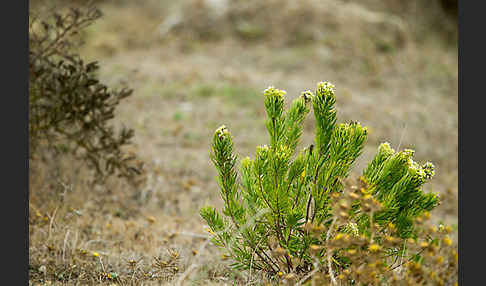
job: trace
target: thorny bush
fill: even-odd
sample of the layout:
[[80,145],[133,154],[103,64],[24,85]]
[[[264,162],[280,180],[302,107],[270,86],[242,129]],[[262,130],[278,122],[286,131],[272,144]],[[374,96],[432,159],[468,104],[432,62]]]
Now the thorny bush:
[[72,8],[63,12],[53,12],[46,17],[31,11],[29,19],[29,133],[30,161],[48,154],[56,158],[60,155],[69,153],[86,163],[94,170],[96,182],[102,181],[114,174],[132,181],[142,172],[142,165],[135,155],[122,151],[124,146],[129,145],[134,133],[132,129],[122,128],[118,133],[108,122],[114,118],[114,112],[119,102],[132,94],[131,89],[112,90],[98,80],[96,72],[99,68],[97,62],[86,63],[74,51],[78,43],[76,35],[103,15],[99,10],[91,6],[87,8]]

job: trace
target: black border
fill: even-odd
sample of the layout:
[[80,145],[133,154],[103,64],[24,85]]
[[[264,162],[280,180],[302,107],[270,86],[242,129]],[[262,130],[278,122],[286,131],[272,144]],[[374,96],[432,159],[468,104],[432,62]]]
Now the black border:
[[[28,201],[29,197],[28,186],[28,56],[28,14],[29,0],[4,2],[2,6],[2,15],[0,22],[2,41],[1,48],[2,62],[2,73],[1,86],[2,100],[0,118],[0,127],[2,131],[2,153],[1,159],[2,173],[2,200],[4,205],[1,209],[2,217],[2,248],[5,252],[2,255],[4,263],[3,271],[5,280],[1,284],[18,285],[28,285],[29,240],[28,221]],[[9,279],[16,282],[8,283]]]
[[[484,96],[484,69],[486,45],[482,40],[484,32],[484,9],[472,4],[483,3],[479,1],[471,1],[459,0],[458,22],[459,30],[458,54],[459,58],[458,74],[459,92],[458,98],[459,128],[458,156],[459,166],[458,174],[459,178],[459,194],[458,198],[459,208],[458,226],[459,230],[458,236],[459,242],[458,252],[459,256],[459,277],[458,282],[459,286],[476,285],[484,285],[484,245],[485,237],[481,234],[484,227],[484,199],[479,197],[484,193],[483,187],[485,175],[482,160],[478,155],[483,155],[485,150],[481,134],[484,129],[481,125],[485,122],[484,115],[484,106],[479,100]],[[472,137],[470,132],[468,138],[466,130],[473,130]],[[465,176],[466,168],[469,175]],[[476,162],[481,165],[476,167]],[[475,98],[478,102],[474,104]]]

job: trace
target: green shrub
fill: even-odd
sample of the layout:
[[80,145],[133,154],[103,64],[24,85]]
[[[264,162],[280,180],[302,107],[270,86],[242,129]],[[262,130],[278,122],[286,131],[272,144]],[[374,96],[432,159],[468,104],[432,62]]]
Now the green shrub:
[[[423,192],[421,186],[434,175],[434,166],[428,162],[422,165],[412,161],[413,150],[395,151],[386,143],[380,145],[377,153],[364,171],[354,191],[344,185],[354,160],[361,154],[368,134],[367,129],[356,122],[337,124],[336,119],[334,86],[327,82],[320,82],[314,92],[306,91],[292,102],[288,110],[284,113],[284,91],[270,87],[264,91],[267,119],[266,124],[271,144],[257,147],[254,159],[245,158],[239,163],[240,177],[237,171],[237,158],[233,151],[232,137],[225,125],[218,128],[213,137],[211,158],[217,170],[221,197],[225,203],[221,215],[214,207],[204,207],[199,212],[209,225],[214,243],[226,249],[235,262],[234,266],[241,269],[254,269],[282,277],[305,275],[312,271],[318,271],[323,264],[329,276],[333,269],[339,275],[351,267],[352,261],[342,254],[342,249],[349,249],[350,245],[332,245],[333,241],[345,235],[351,244],[360,245],[359,249],[374,252],[383,247],[391,260],[409,253],[406,242],[410,239],[420,239],[421,230],[414,223],[439,203],[438,195]],[[303,130],[304,120],[312,105],[316,124],[314,144],[294,154]],[[393,243],[388,243],[386,237],[392,237]],[[377,245],[370,249],[368,245]]]
[[99,81],[96,73],[99,68],[97,62],[86,63],[74,51],[78,43],[76,36],[86,27],[102,16],[98,9],[90,7],[86,9],[74,8],[61,13],[55,12],[47,16],[31,13],[29,19],[29,131],[30,160],[37,158],[36,154],[49,153],[54,156],[70,153],[89,164],[95,172],[97,181],[103,180],[114,173],[131,180],[141,173],[141,166],[134,156],[123,152],[122,148],[129,144],[134,134],[133,130],[124,128],[118,132],[108,122],[115,117],[114,112],[120,101],[131,95],[132,89],[111,90]]

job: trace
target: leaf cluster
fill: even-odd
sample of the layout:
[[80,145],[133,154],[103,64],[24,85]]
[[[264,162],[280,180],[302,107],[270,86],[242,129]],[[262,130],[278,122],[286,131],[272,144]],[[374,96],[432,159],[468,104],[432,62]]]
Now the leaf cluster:
[[131,180],[141,174],[143,168],[134,155],[128,154],[122,150],[124,146],[129,145],[134,134],[133,130],[126,128],[116,131],[109,121],[115,117],[115,109],[121,101],[132,94],[131,89],[112,90],[98,80],[97,73],[99,66],[97,62],[85,63],[74,50],[78,44],[76,36],[84,29],[102,16],[99,10],[91,6],[85,9],[72,8],[64,12],[53,12],[47,16],[37,14],[32,11],[29,20],[29,135],[30,159],[35,159],[37,154],[49,153],[55,155],[71,153],[94,169],[97,181],[101,181],[114,174]]

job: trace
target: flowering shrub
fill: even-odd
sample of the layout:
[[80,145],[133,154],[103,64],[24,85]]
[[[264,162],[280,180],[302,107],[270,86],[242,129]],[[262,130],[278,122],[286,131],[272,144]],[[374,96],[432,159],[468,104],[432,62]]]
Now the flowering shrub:
[[[354,161],[362,152],[368,133],[367,128],[356,122],[336,124],[335,95],[334,86],[328,82],[320,82],[314,92],[306,91],[291,103],[289,109],[284,113],[284,101],[285,91],[270,87],[264,91],[264,102],[267,115],[266,125],[270,139],[270,144],[257,147],[254,159],[246,157],[239,162],[240,176],[237,171],[237,158],[233,151],[232,136],[226,127],[222,126],[214,133],[210,157],[217,170],[221,196],[225,204],[221,214],[213,207],[204,207],[199,212],[208,224],[215,244],[225,248],[233,259],[236,268],[260,270],[285,281],[326,279],[330,283],[336,284],[338,279],[345,280],[354,285],[365,285],[369,283],[399,277],[382,273],[396,273],[390,270],[412,256],[420,266],[420,251],[408,245],[413,241],[421,241],[424,250],[432,247],[439,254],[440,239],[425,239],[422,230],[416,222],[424,219],[439,202],[437,194],[423,192],[422,185],[434,175],[434,166],[430,162],[420,165],[412,159],[414,152],[410,150],[394,151],[388,143],[381,144],[375,156],[365,169],[355,187],[345,187],[345,180]],[[296,148],[303,130],[303,122],[312,105],[316,123],[314,144],[296,153]],[[366,265],[374,265],[377,270],[369,270]]]

